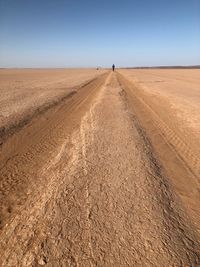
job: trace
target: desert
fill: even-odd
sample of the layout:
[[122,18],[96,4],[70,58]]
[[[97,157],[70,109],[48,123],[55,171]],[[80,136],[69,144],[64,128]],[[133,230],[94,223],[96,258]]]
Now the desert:
[[200,260],[200,138],[200,69],[131,69],[121,68],[114,71],[107,69],[0,69],[0,233],[0,266],[59,266],[200,266]]

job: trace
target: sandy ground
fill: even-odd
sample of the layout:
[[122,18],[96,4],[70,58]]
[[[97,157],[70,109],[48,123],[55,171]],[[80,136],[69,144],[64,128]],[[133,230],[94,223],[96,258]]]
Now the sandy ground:
[[121,73],[138,85],[146,92],[150,93],[152,97],[157,98],[157,102],[159,99],[159,97],[166,100],[170,106],[171,111],[176,113],[176,115],[181,122],[180,124],[184,123],[184,126],[190,128],[190,133],[192,132],[199,140],[200,132],[200,114],[199,110],[200,100],[200,69],[184,69],[180,70],[174,69],[170,70],[122,70]]
[[122,70],[119,72],[131,82],[124,81],[129,92],[130,99],[135,105],[134,113],[136,114],[152,143],[161,160],[186,206],[188,206],[191,214],[195,221],[200,233],[200,214],[199,212],[200,202],[200,114],[199,110],[200,104],[200,70]]
[[17,125],[24,120],[25,123],[29,122],[32,117],[58,102],[62,98],[63,98],[78,91],[79,86],[96,77],[104,72],[103,70],[87,69],[0,69],[0,137]]
[[[198,143],[198,124],[190,123],[180,116],[182,104],[187,100],[188,105],[195,109],[195,100],[190,102],[191,90],[188,94],[181,91],[179,79],[194,88],[194,95],[198,96],[198,90],[195,86],[198,82],[196,71],[187,75],[176,70],[171,72],[165,70],[162,75],[158,69],[156,73],[124,70],[115,73],[107,72],[79,87],[78,91],[69,98],[61,100],[49,109],[33,118],[23,127],[10,135],[1,145],[0,166],[0,221],[1,225],[0,236],[0,266],[154,266],[200,266],[200,239],[199,234],[200,224],[198,208],[199,204],[199,166],[198,150],[188,135],[188,130]],[[170,89],[171,82],[176,80],[177,91],[156,86],[148,80],[159,79],[166,79]],[[177,103],[176,112],[171,102]]]

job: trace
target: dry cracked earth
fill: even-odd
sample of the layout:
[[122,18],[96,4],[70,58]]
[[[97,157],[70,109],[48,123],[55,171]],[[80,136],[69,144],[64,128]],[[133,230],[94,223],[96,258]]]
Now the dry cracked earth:
[[[24,114],[10,126],[1,127],[0,170],[0,266],[8,267],[13,266],[50,266],[54,267],[69,266],[103,266],[107,267],[118,266],[184,266],[200,266],[200,190],[199,183],[200,171],[198,127],[189,126],[189,119],[183,123],[170,102],[153,87],[151,92],[142,84],[140,75],[138,80],[132,80],[130,71],[120,70],[116,72],[104,71],[90,78],[86,77],[87,82],[80,81],[80,85],[74,93],[68,90],[66,95],[62,93],[62,97],[26,118]],[[143,76],[143,83],[158,83],[168,75],[145,72]],[[171,76],[171,83],[178,77],[184,81],[184,77]],[[191,78],[185,84],[194,84],[196,80]],[[175,96],[168,94],[168,98],[174,100]],[[179,106],[184,104],[178,100]],[[189,112],[189,107],[183,109]]]

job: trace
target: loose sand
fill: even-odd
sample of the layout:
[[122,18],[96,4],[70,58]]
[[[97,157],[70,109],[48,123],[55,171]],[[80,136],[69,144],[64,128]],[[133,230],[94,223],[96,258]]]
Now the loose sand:
[[69,95],[74,93],[78,90],[79,86],[96,77],[104,72],[103,70],[87,69],[0,69],[0,136],[17,125],[24,120],[26,123],[37,113],[41,112]]
[[[200,205],[199,166],[199,125],[198,102],[200,96],[198,70],[120,70],[115,73],[92,70],[64,70],[40,71],[35,76],[27,70],[12,70],[24,79],[24,85],[18,90],[13,101],[11,95],[6,95],[6,88],[15,91],[9,81],[18,79],[4,69],[4,73],[1,85],[4,90],[0,102],[5,103],[1,113],[3,118],[9,113],[9,122],[15,121],[15,127],[2,133],[0,152],[0,266],[59,266],[192,266],[200,266],[200,222],[199,209]],[[30,107],[33,113],[25,123],[21,123],[30,111]],[[26,103],[22,113],[19,103]],[[29,96],[35,101],[32,108],[29,100]],[[31,95],[27,94],[27,88],[31,88]],[[18,115],[15,120],[14,109]],[[75,88],[76,92],[69,94]],[[52,102],[53,97],[58,100]]]

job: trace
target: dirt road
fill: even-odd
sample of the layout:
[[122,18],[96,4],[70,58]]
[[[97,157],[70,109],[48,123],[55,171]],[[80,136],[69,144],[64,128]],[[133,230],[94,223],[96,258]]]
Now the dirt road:
[[[164,161],[163,153],[164,149],[170,155],[176,152],[169,147],[159,148],[151,131],[162,131],[162,123],[157,124],[153,130],[147,123],[157,121],[146,108],[145,98],[140,90],[122,74],[116,73],[105,73],[83,86],[79,92],[64,100],[37,117],[15,134],[9,137],[1,147],[0,192],[1,219],[0,246],[0,266],[124,266],[200,266],[200,240],[198,230],[197,210],[190,212],[191,205],[187,206],[178,189],[179,180],[174,187],[174,181],[181,173],[174,171],[174,167]],[[192,172],[191,180],[197,182],[197,171],[188,167],[187,173]],[[182,170],[182,162],[177,160],[176,165]],[[198,184],[189,184],[188,187],[196,186],[195,190],[199,190]],[[186,178],[186,168],[182,171]],[[145,112],[150,113],[147,120]],[[197,200],[191,196],[192,201]]]

